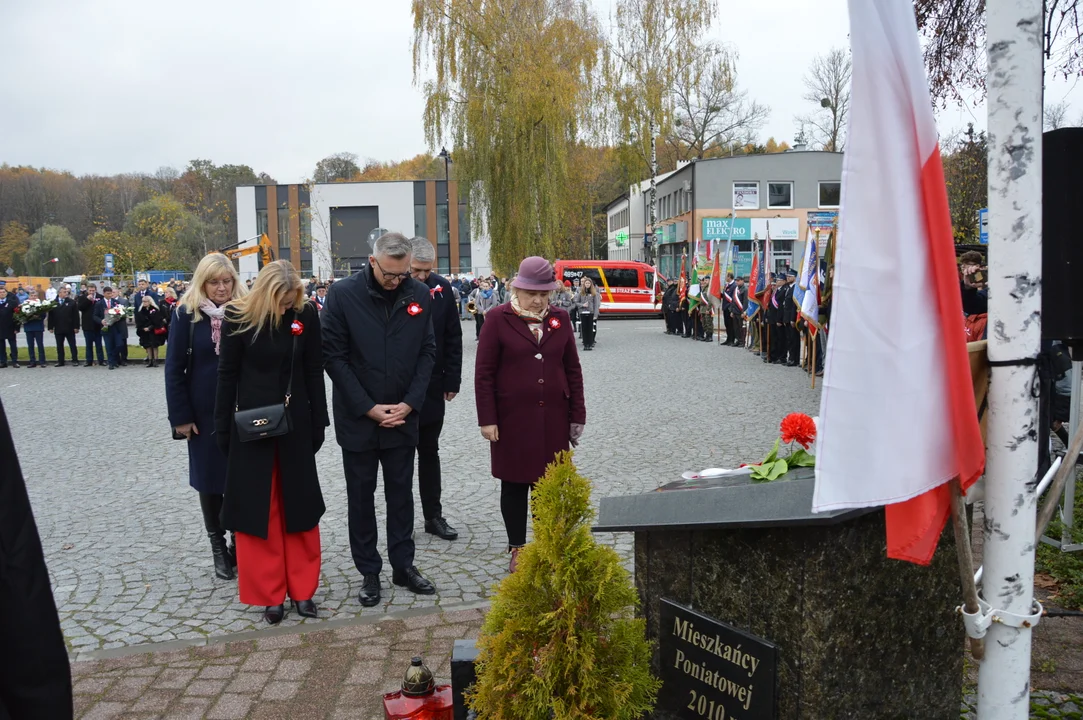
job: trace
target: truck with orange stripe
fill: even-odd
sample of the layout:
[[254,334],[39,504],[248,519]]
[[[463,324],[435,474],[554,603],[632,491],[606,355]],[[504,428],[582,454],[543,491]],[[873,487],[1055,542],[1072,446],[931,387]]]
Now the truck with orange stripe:
[[555,264],[556,275],[561,282],[578,280],[585,276],[591,278],[598,288],[601,295],[600,314],[607,316],[638,317],[661,317],[661,299],[665,281],[651,265],[638,261],[558,260]]

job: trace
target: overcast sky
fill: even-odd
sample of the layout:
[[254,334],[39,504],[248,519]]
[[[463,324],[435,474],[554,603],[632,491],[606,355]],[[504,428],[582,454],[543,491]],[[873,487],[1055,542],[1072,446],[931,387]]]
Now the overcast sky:
[[[314,0],[304,3],[269,0],[188,0],[184,3],[148,2],[144,0],[0,0],[0,99],[0,161],[88,173],[151,172],[164,165],[182,168],[193,158],[249,165],[287,183],[309,177],[318,159],[342,150],[385,161],[403,159],[427,150],[421,124],[422,96],[412,83],[411,51],[412,25],[409,0]],[[739,51],[738,79],[753,98],[770,106],[773,113],[761,136],[791,141],[796,131],[793,117],[808,110],[801,98],[803,74],[814,55],[847,43],[846,0],[773,0],[769,11],[728,0],[720,0],[724,17],[709,34]],[[1062,81],[1049,84],[1047,96],[1052,103],[1067,98],[1073,107],[1068,117],[1074,122],[1083,108],[1083,89]],[[942,133],[973,120],[984,129],[984,105],[969,109],[953,108],[938,115]],[[613,0],[592,0],[606,23]]]

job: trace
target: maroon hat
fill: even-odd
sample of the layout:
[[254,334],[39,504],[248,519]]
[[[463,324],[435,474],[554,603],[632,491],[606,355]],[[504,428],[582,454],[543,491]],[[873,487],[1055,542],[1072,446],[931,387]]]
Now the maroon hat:
[[565,287],[571,288],[572,286],[572,284],[570,280],[565,280],[563,284],[564,284]]
[[557,289],[561,286],[557,281],[553,266],[543,257],[533,256],[525,259],[521,262],[518,273],[511,283],[514,288],[529,291],[549,291]]

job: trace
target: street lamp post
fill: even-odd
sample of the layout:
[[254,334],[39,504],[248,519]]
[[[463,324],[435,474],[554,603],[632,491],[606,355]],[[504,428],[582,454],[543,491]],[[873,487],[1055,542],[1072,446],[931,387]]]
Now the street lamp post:
[[442,147],[440,152],[438,156],[444,160],[445,168],[445,182],[449,182],[449,165],[453,162],[452,159],[451,154],[447,151],[445,147]]

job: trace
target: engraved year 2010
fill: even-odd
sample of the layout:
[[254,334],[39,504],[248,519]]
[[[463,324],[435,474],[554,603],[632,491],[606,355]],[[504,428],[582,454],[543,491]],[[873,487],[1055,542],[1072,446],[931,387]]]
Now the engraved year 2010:
[[710,700],[703,695],[697,694],[695,690],[690,690],[691,699],[687,707],[694,712],[701,716],[710,720],[725,720],[726,716],[725,708],[721,705],[716,704],[714,700]]

